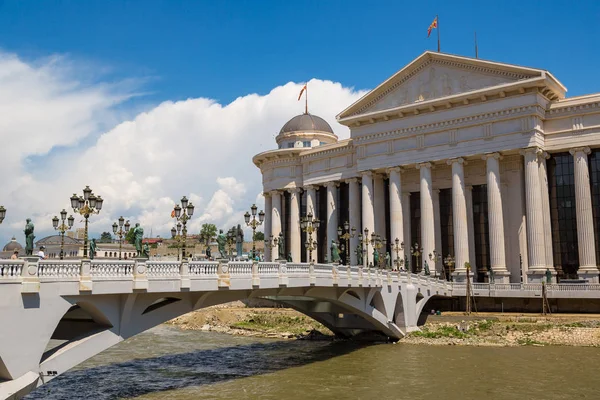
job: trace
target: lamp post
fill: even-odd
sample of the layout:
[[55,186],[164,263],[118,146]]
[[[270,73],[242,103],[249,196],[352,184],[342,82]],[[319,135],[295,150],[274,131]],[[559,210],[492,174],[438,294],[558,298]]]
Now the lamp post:
[[359,234],[358,238],[361,245],[361,249],[365,258],[367,268],[369,265],[369,254],[368,250],[369,242],[369,234],[368,236],[369,231],[368,228],[364,228],[364,236],[363,234]]
[[387,240],[385,239],[381,239],[380,235],[373,232],[371,236],[371,244],[376,252],[377,252],[378,258],[378,266],[376,265],[375,267],[379,267],[380,269],[384,269],[385,261],[385,255],[382,257],[380,249],[386,247],[387,245]]
[[313,239],[313,233],[317,232],[319,228],[320,224],[319,220],[313,217],[312,211],[309,211],[307,215],[301,219],[300,224],[302,230],[307,233],[307,237],[305,245],[309,255],[309,259],[308,262],[313,262],[313,252],[316,248],[316,240]]
[[130,229],[130,223],[128,219],[125,223],[123,216],[121,216],[118,220],[118,225],[117,222],[113,223],[112,227],[113,229],[113,233],[118,236],[119,240],[119,260],[123,259],[122,258],[122,238],[127,235]]
[[[442,257],[441,254],[437,253],[438,252],[434,249],[431,254],[430,252],[429,255],[429,259],[434,262],[434,277],[437,278],[437,269],[435,268],[436,264],[436,263],[440,261]],[[445,272],[444,267],[442,262],[442,265],[444,278],[445,280]]]
[[83,190],[83,197],[73,194],[70,199],[71,201],[71,205],[75,213],[78,213],[83,216],[85,220],[84,237],[83,259],[87,258],[88,254],[88,220],[91,215],[97,214],[101,211],[103,203],[101,196],[95,196],[92,190],[87,185]]
[[[178,235],[181,228],[182,238],[181,237],[182,244],[182,261],[186,259],[186,250],[187,230],[186,226],[187,222],[193,215],[194,210],[194,206],[191,202],[190,203],[185,195],[180,199],[181,207],[178,203],[174,208],[174,217],[178,222],[178,226],[177,233]],[[174,229],[172,229],[171,232],[173,234]]]
[[[350,250],[349,239],[355,237],[356,233],[356,228],[354,227],[350,228],[348,221],[343,223],[343,229],[345,233],[344,234],[340,225],[337,230],[338,238],[345,241],[345,248],[342,248],[342,251],[344,251],[346,265],[349,265],[350,259]],[[341,245],[344,246],[344,244]]]
[[395,242],[395,245],[393,245],[391,250],[396,252],[396,258],[394,262],[395,264],[396,269],[399,271],[402,266],[404,265],[404,260],[399,259],[399,254],[400,250],[404,251],[404,242],[400,242],[398,238],[396,238],[394,242]]
[[416,264],[415,273],[419,273],[422,269],[422,267],[419,261],[421,256],[423,252],[423,248],[418,246],[420,245],[416,241],[415,244],[410,248],[411,252],[411,255],[416,257],[417,261]]
[[[246,225],[252,228],[252,258],[256,257],[255,238],[256,228],[264,222],[265,214],[262,210],[258,213],[259,219],[256,219],[257,211],[257,207],[254,203],[251,207],[251,214],[247,212],[244,215]],[[240,257],[240,255],[237,256]]]
[[182,240],[181,233],[182,225],[179,221],[176,226],[172,227],[171,232],[172,238],[176,241],[177,254],[178,262],[180,259],[180,253],[179,249],[181,248],[181,244]]
[[0,225],[4,219],[6,215],[6,211],[5,207],[1,206],[0,207]]
[[[52,220],[53,225],[54,229],[60,233],[61,237],[61,241],[60,254],[59,256],[60,260],[64,260],[64,236],[65,232],[73,227],[74,222],[74,218],[71,214],[67,220],[66,214],[67,216],[67,212],[64,208],[60,213],[61,218],[59,219],[56,215]],[[64,225],[66,221],[68,225]]]
[[444,264],[446,265],[448,272],[448,274],[447,279],[451,281],[452,279],[453,265],[454,267],[455,261],[452,255],[448,254],[444,260]]

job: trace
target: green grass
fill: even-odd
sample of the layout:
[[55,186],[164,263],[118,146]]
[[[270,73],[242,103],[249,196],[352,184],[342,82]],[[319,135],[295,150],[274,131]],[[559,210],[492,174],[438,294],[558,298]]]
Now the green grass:
[[292,316],[262,313],[258,313],[250,315],[243,321],[238,322],[231,325],[232,328],[237,328],[258,331],[267,331],[288,332],[296,334],[302,333],[306,331],[315,329],[321,331],[326,331],[325,327],[319,323],[307,317],[301,316]]
[[491,329],[494,324],[494,321],[488,320],[484,320],[479,322],[478,322],[476,326],[481,331],[486,331]]
[[424,328],[420,331],[414,332],[410,334],[417,337],[430,338],[457,338],[461,339],[465,338],[469,336],[468,332],[463,332],[455,327],[451,326],[442,326],[435,330],[431,330]]

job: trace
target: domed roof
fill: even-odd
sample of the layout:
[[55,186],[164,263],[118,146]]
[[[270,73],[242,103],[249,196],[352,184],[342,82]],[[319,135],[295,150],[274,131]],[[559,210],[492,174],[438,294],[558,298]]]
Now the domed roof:
[[304,114],[298,115],[289,120],[282,128],[280,131],[280,134],[299,131],[306,132],[315,132],[313,131],[325,132],[333,134],[333,131],[331,127],[325,120],[317,116],[306,113]]
[[7,251],[22,250],[23,248],[21,244],[17,242],[15,237],[12,237],[11,241],[4,246],[3,251]]

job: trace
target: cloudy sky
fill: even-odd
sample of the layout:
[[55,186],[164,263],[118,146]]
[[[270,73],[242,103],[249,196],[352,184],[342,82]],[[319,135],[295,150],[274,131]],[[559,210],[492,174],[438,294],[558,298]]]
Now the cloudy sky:
[[[9,210],[1,230],[5,241],[13,234],[21,239],[25,217],[31,217],[36,225],[37,239],[51,233],[51,218],[63,208],[69,209],[69,197],[74,193],[80,194],[86,184],[105,199],[103,211],[91,219],[91,231],[96,234],[107,230],[120,215],[145,227],[147,233],[167,235],[172,225],[170,211],[181,196],[186,195],[196,206],[195,215],[190,224],[191,233],[199,231],[201,224],[207,222],[226,227],[242,222],[244,213],[253,202],[262,207],[261,174],[251,161],[252,156],[262,151],[275,148],[274,136],[286,121],[303,110],[303,103],[296,100],[302,84],[292,82],[272,88],[266,95],[244,94],[227,104],[200,97],[175,102],[165,101],[138,112],[124,106],[133,98],[144,96],[144,80],[105,81],[92,70],[90,64],[72,62],[68,57],[57,55],[25,62],[16,53],[0,53],[0,106],[4,116],[0,120],[1,151],[0,163],[4,178],[1,202]],[[340,138],[348,137],[348,130],[335,122],[335,115],[362,94],[335,82],[314,79],[309,82],[312,111],[328,120]],[[76,225],[81,226],[80,218],[76,218]]]

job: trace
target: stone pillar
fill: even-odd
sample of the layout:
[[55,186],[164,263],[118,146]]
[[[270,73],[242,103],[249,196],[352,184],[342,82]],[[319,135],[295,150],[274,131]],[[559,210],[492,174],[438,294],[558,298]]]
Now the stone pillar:
[[544,224],[544,239],[546,268],[550,270],[553,276],[556,274],[553,259],[553,249],[552,236],[551,219],[550,208],[549,191],[547,173],[546,161],[549,157],[548,153],[542,151],[538,160],[539,170],[538,168],[542,203],[542,212]]
[[[434,217],[431,169],[432,165],[431,163],[422,163],[417,165],[417,167],[420,171],[420,195],[421,217],[421,239],[422,243],[420,245],[423,249],[423,253],[420,258],[422,273],[425,273],[424,265],[424,261],[428,259],[428,254],[432,253],[435,248],[435,238]],[[431,267],[429,272],[433,273]]]
[[469,252],[468,254],[471,267],[471,280],[474,276],[473,271],[477,272],[477,267],[475,247],[474,215],[473,214],[473,203],[472,192],[473,188],[470,184],[465,187],[466,192],[465,192],[467,211],[468,236]]
[[298,187],[293,189],[289,190],[290,196],[290,244],[290,251],[293,262],[300,262],[301,258],[301,243],[300,220],[300,198],[299,200],[300,192]]
[[337,209],[336,199],[337,199],[337,182],[328,182],[326,186],[327,190],[327,262],[331,262],[331,245],[332,241],[338,241],[337,230],[338,226]]
[[[411,194],[408,192],[402,194],[402,206],[404,219],[403,220],[403,231],[405,255],[409,255],[408,259],[410,263],[410,256],[409,251],[411,244],[411,220],[410,197]],[[408,269],[406,263],[403,268]],[[404,257],[405,261],[408,257]]]
[[264,260],[267,262],[271,261],[271,253],[266,246],[267,241],[268,241],[271,234],[272,220],[272,198],[270,193],[263,193],[265,201],[265,208],[264,206],[265,211],[264,230],[265,245],[264,250]]
[[359,244],[358,237],[362,229],[360,210],[360,192],[358,180],[356,177],[351,179],[347,180],[349,187],[349,223],[351,228],[356,228],[356,233],[350,240],[350,265],[357,265],[357,256],[355,252]]
[[[441,225],[440,202],[440,190],[438,189],[433,190],[433,195],[432,200],[434,212],[434,228],[436,233],[435,238],[435,249],[437,253],[441,254],[442,245],[441,232]],[[427,253],[427,260],[429,264],[431,271],[431,276],[437,277],[442,275],[441,260],[432,260]]]
[[374,174],[373,177],[374,206],[375,222],[375,233],[381,236],[382,239],[386,237],[385,201],[386,203],[384,184],[384,179],[383,175],[379,174]]
[[[273,238],[277,238],[282,230],[281,216],[282,204],[282,197],[280,192],[276,191],[271,191],[272,203],[272,212],[271,235],[273,235]],[[271,249],[271,260],[278,260],[278,247],[274,245]],[[269,238],[264,238],[267,240]]]
[[591,152],[590,147],[579,147],[569,151],[574,157],[574,172],[576,203],[577,233],[578,241],[579,265],[578,275],[582,278],[594,283],[598,283],[599,279],[599,272],[596,259],[593,217],[588,162],[588,156]]
[[[362,230],[361,232],[364,236],[364,229],[368,229],[369,235],[374,231],[375,225],[374,219],[373,198],[373,184],[372,173],[369,171],[364,171],[362,174]],[[363,258],[364,267],[368,266],[366,262],[367,258],[365,255]]]
[[[316,189],[313,185],[308,185],[303,188],[307,191],[307,216],[310,212],[313,216],[313,219],[319,220],[318,215],[318,211],[316,207]],[[315,248],[312,253],[313,257],[311,258],[311,252],[307,251],[307,259],[309,263],[311,259],[317,260],[318,260],[318,247],[316,244],[317,236],[317,232],[313,232],[312,236],[315,243]]]
[[539,169],[538,156],[540,149],[534,147],[520,151],[524,158],[525,177],[526,207],[527,235],[529,268],[527,273],[529,282],[536,283],[543,281],[545,277],[546,264],[543,207],[539,177]]
[[500,184],[500,168],[499,161],[502,156],[498,153],[491,153],[483,156],[482,159],[486,161],[487,179],[488,214],[490,249],[490,256],[491,268],[494,273],[494,283],[509,283],[510,275],[506,266],[506,251],[504,237],[504,223],[503,208]]
[[454,248],[455,270],[454,275],[457,282],[466,281],[466,271],[465,262],[470,262],[469,253],[469,236],[467,211],[464,176],[464,159],[460,158],[454,159],[446,161],[452,167],[452,192]]
[[[402,205],[401,176],[401,168],[398,167],[388,169],[389,177],[390,226],[390,240],[392,248],[391,254],[392,266],[395,267],[397,258],[396,253],[393,249],[395,245],[395,240],[398,239],[400,243],[404,242],[404,231],[403,233],[404,222]],[[404,250],[400,249],[398,253],[398,258],[403,261],[404,258]]]

